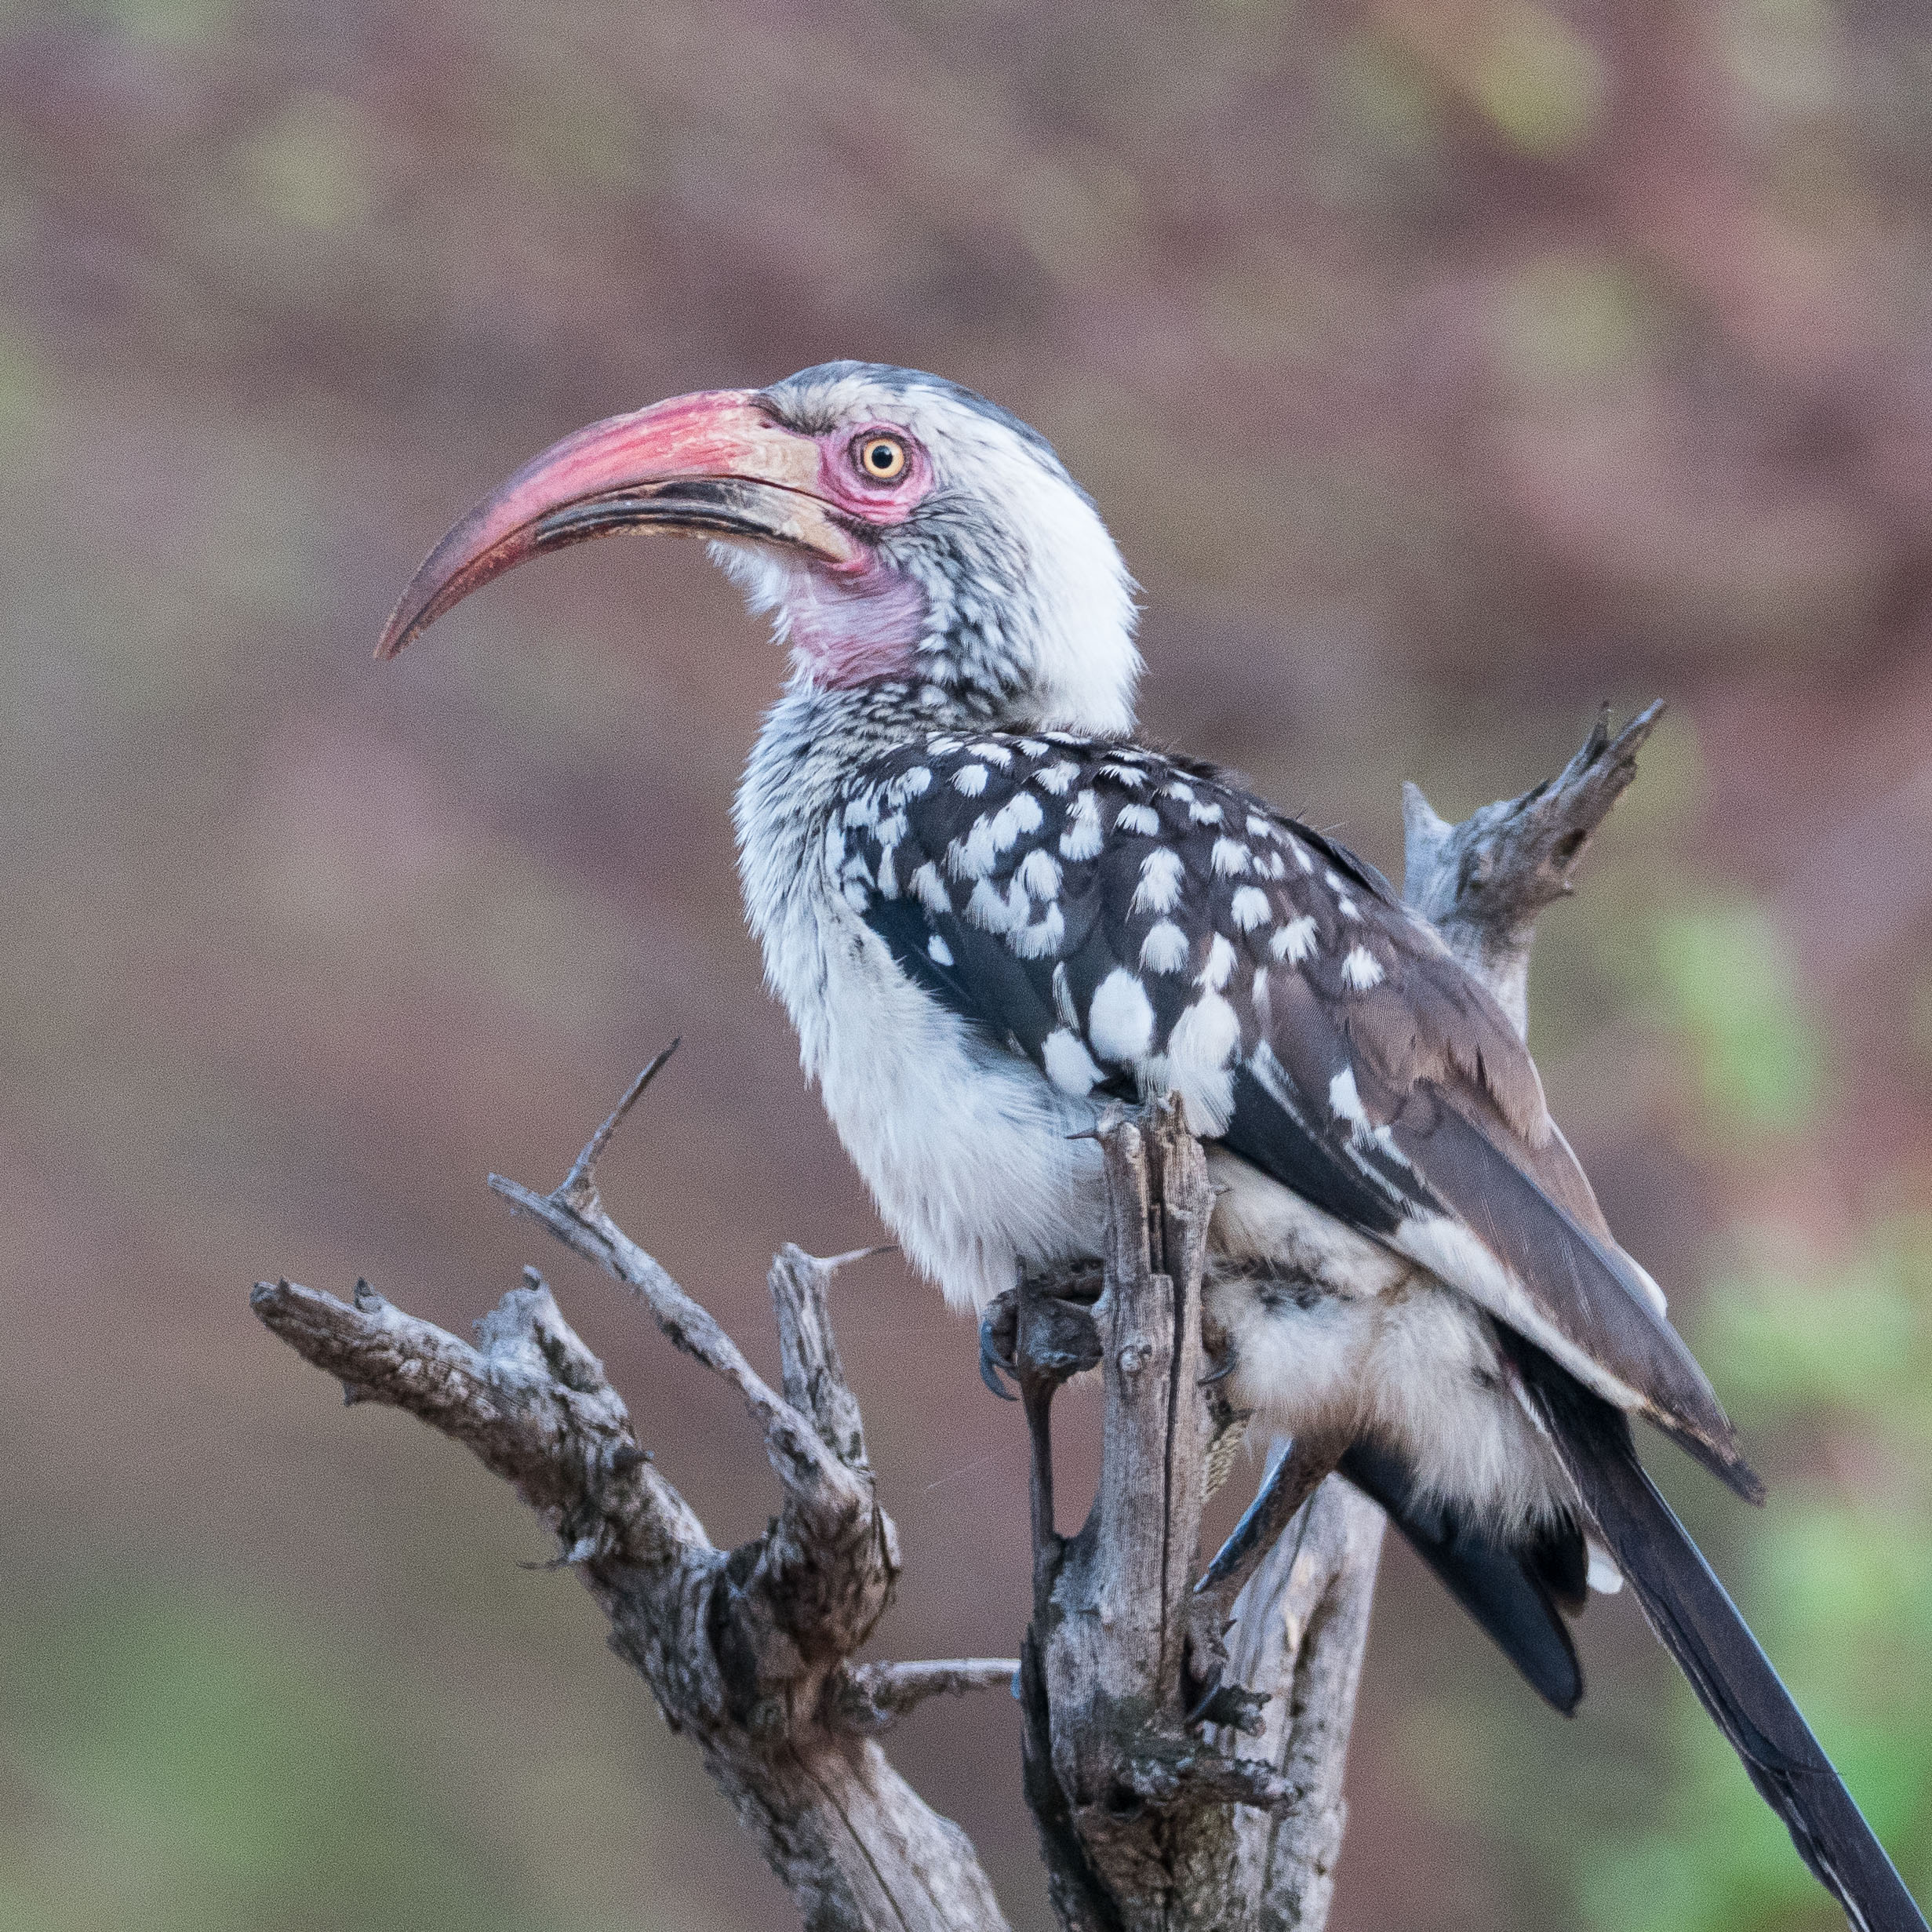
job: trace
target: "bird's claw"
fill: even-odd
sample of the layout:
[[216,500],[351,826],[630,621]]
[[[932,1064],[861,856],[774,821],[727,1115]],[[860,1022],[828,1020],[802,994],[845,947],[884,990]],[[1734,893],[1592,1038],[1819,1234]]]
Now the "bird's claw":
[[1249,1735],[1259,1735],[1264,1726],[1260,1713],[1268,1698],[1228,1680],[1224,1618],[1217,1602],[1197,1595],[1187,1603],[1182,1696],[1189,1706],[1186,1721],[1189,1726],[1213,1725],[1230,1727]]
[[1232,1729],[1250,1737],[1261,1736],[1266,1723],[1261,1713],[1268,1701],[1268,1695],[1249,1690],[1240,1686],[1217,1679],[1191,1711],[1187,1721],[1190,1726],[1217,1726]]
[[981,1381],[996,1397],[1009,1402],[1018,1402],[1020,1397],[1006,1386],[1006,1377],[1018,1381],[1019,1370],[1017,1355],[1018,1328],[1018,1298],[1017,1290],[1009,1289],[995,1298],[981,1314],[979,1330],[979,1367]]

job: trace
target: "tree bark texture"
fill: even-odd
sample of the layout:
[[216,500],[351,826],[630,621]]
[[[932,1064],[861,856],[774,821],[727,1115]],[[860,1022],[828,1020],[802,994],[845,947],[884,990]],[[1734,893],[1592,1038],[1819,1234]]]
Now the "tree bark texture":
[[[1277,1443],[1250,1518],[1204,1574],[1199,1526],[1228,1417],[1216,1406],[1201,1297],[1212,1197],[1202,1151],[1168,1104],[1115,1115],[1102,1125],[1109,1246],[1099,1271],[1023,1284],[990,1312],[981,1346],[1017,1374],[1033,1450],[1034,1612],[1022,1658],[853,1665],[890,1603],[901,1563],[828,1318],[826,1287],[838,1265],[786,1246],[770,1271],[783,1387],[770,1388],[724,1330],[602,1208],[596,1162],[666,1056],[659,1056],[550,1194],[492,1177],[493,1188],[635,1293],[670,1340],[730,1383],[759,1423],[781,1504],[764,1535],[722,1551],[639,1442],[626,1406],[533,1269],[479,1323],[474,1345],[400,1311],[362,1283],[350,1302],[285,1281],[257,1285],[252,1305],[266,1325],[359,1401],[401,1406],[469,1448],[535,1508],[609,1620],[611,1646],[644,1677],[670,1727],[690,1737],[813,1932],[1004,1932],[1006,1923],[971,1844],[893,1770],[879,1737],[927,1697],[1018,1684],[1025,1719],[1022,1786],[1039,1827],[1053,1909],[1068,1932],[1198,1927],[1319,1932],[1327,1917],[1345,1819],[1342,1780],[1384,1526],[1380,1511],[1333,1475],[1333,1445]],[[1524,1027],[1529,951],[1537,913],[1564,893],[1586,842],[1627,784],[1660,706],[1610,737],[1606,715],[1558,778],[1450,827],[1408,787],[1406,895]],[[1068,1538],[1054,1528],[1050,1435],[1053,1394],[1071,1374],[1098,1369],[1103,1410],[1102,1475],[1087,1523]]]

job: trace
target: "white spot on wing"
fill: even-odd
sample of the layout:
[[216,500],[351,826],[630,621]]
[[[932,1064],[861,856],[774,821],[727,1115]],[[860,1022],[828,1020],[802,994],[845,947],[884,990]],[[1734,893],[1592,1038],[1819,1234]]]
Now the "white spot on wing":
[[1204,967],[1196,983],[1217,992],[1226,986],[1237,960],[1232,945],[1225,936],[1217,932],[1213,937]]
[[1266,893],[1257,886],[1245,886],[1236,889],[1229,904],[1232,917],[1243,932],[1252,932],[1271,921],[1272,908]]
[[985,931],[1006,933],[1024,922],[1028,908],[1025,892],[1015,881],[1009,894],[1004,896],[990,880],[982,879],[976,884],[966,909],[966,917]]
[[955,839],[948,846],[948,868],[955,878],[982,879],[991,871],[998,856],[991,818],[984,815],[974,821],[964,840]]
[[1224,816],[1223,807],[1217,802],[1196,800],[1189,802],[1188,815],[1191,821],[1198,824],[1217,824],[1222,821]]
[[1048,1034],[1042,1046],[1042,1059],[1048,1077],[1061,1090],[1080,1097],[1087,1094],[1102,1077],[1101,1071],[1075,1034],[1062,1028]]
[[1051,957],[1061,949],[1064,938],[1064,919],[1060,906],[1056,903],[1049,908],[1042,919],[1031,924],[1021,926],[1011,934],[1010,944],[1015,953],[1023,959]]
[[1365,991],[1380,984],[1384,977],[1383,966],[1366,946],[1359,944],[1350,949],[1342,962],[1341,976],[1345,984],[1357,991]]
[[1023,790],[1017,792],[994,814],[994,828],[999,849],[1004,850],[1013,843],[1016,836],[1039,831],[1043,821],[1043,809],[1038,798],[1029,791]]
[[1080,792],[1075,802],[1068,828],[1062,833],[1059,843],[1061,855],[1071,862],[1085,862],[1096,857],[1102,849],[1104,840],[1096,795],[1090,788]]
[[1178,853],[1164,846],[1150,853],[1142,860],[1137,886],[1130,904],[1130,911],[1139,914],[1164,914],[1173,911],[1180,901],[1184,868]]
[[1055,964],[1051,977],[1051,984],[1057,1013],[1063,1026],[1077,1030],[1079,1024],[1077,1012],[1072,997],[1064,962]]
[[972,752],[1004,770],[1010,766],[1013,757],[1010,750],[1004,745],[991,741],[981,741],[971,744],[967,748]]
[[1250,854],[1245,843],[1222,835],[1215,840],[1212,852],[1212,867],[1215,873],[1222,876],[1235,876],[1247,871],[1250,863]]
[[1142,943],[1139,962],[1143,970],[1160,975],[1181,973],[1188,962],[1189,943],[1184,930],[1173,921],[1162,919],[1151,928]]
[[909,882],[911,890],[928,909],[936,913],[944,914],[951,911],[951,899],[935,864],[929,860],[915,871]]
[[1360,1097],[1352,1068],[1345,1068],[1330,1079],[1329,1097],[1331,1111],[1338,1118],[1348,1121],[1352,1126],[1366,1130],[1369,1125],[1367,1113]]
[[952,782],[956,790],[962,795],[971,797],[981,795],[985,789],[988,775],[984,764],[970,763],[962,766],[954,773]]
[[1155,836],[1160,828],[1158,814],[1151,806],[1136,803],[1122,807],[1115,819],[1116,828],[1123,832],[1144,836]]
[[1224,1130],[1232,1112],[1232,1058],[1239,1041],[1239,1021],[1232,1006],[1217,992],[1206,992],[1184,1013],[1176,1024],[1168,1042],[1168,1085],[1182,1100],[1190,1129],[1199,1133],[1217,1134]]
[[1123,1064],[1136,1064],[1145,1056],[1152,1042],[1155,1017],[1152,1005],[1141,982],[1125,967],[1116,967],[1107,975],[1094,993],[1090,1010],[1087,1031],[1093,1050],[1104,1059]]
[[1018,868],[1016,875],[1028,892],[1040,901],[1051,900],[1057,896],[1063,871],[1059,861],[1042,847],[1037,847],[1028,853]]
[[1079,766],[1073,762],[1063,760],[1045,767],[1035,774],[1033,782],[1055,797],[1064,797],[1079,776]]
[[1626,1252],[1619,1250],[1620,1257],[1660,1315],[1668,1315],[1668,1304],[1664,1291],[1646,1270]]
[[1312,915],[1303,914],[1291,920],[1273,935],[1269,943],[1269,951],[1274,959],[1296,966],[1312,955],[1316,949],[1316,923]]
[[950,967],[955,964],[954,955],[944,938],[937,934],[934,934],[929,940],[927,951],[930,958],[941,966]]
[[1586,1581],[1588,1589],[1599,1594],[1612,1595],[1621,1591],[1624,1577],[1608,1550],[1593,1539],[1585,1538],[1588,1561]]

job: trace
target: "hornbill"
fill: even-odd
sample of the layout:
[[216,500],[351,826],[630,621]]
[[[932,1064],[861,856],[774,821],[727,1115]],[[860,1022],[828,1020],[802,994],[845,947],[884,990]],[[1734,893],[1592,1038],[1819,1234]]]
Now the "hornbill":
[[1098,512],[1041,436],[998,406],[931,374],[845,361],[812,368],[762,390],[702,391],[591,424],[533,460],[449,532],[409,584],[378,648],[391,657],[464,595],[522,559],[611,531],[698,533],[790,651],[790,681],[765,722],[734,807],[748,917],[836,1130],[910,1259],[956,1305],[983,1308],[1020,1275],[1101,1255],[1104,1204],[1094,1126],[1112,1100],[1177,1097],[1217,1184],[1206,1309],[1227,1342],[1232,1403],[1326,1457],[1381,1503],[1545,1698],[1567,1712],[1582,1690],[1566,1615],[1621,1575],[1809,1864],[1860,1928],[1925,1932],[1925,1921],[1751,1633],[1636,1458],[1630,1421],[1642,1417],[1752,1501],[1763,1490],[1653,1280],[1615,1242],[1520,1039],[1497,1003],[1370,865],[1212,766],[1135,739],[1135,589]]

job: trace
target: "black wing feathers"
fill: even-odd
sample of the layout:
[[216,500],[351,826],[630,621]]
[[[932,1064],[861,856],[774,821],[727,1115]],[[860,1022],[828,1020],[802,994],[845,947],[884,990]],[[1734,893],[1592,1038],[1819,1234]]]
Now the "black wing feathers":
[[1734,1746],[1753,1784],[1786,1825],[1802,1857],[1863,1932],[1927,1932],[1927,1922],[1741,1614],[1637,1460],[1627,1417],[1586,1389],[1534,1346],[1505,1333],[1503,1343],[1537,1417],[1657,1635],[1683,1670],[1701,1702]]
[[1413,1473],[1394,1452],[1378,1443],[1365,1439],[1352,1446],[1340,1462],[1340,1472],[1381,1507],[1456,1600],[1496,1643],[1540,1696],[1566,1716],[1574,1711],[1584,1691],[1581,1668],[1560,1604],[1579,1608],[1585,1561],[1583,1538],[1573,1523],[1548,1526],[1531,1542],[1515,1546],[1498,1543],[1465,1519],[1439,1504],[1417,1503]]
[[1221,1141],[1229,1149],[1340,1221],[1373,1236],[1384,1237],[1393,1232],[1403,1217],[1402,1207],[1337,1148],[1333,1137],[1312,1126],[1292,1100],[1268,1090],[1251,1068],[1243,1066],[1235,1075],[1233,1113]]
[[[1442,1270],[1501,1321],[1515,1321],[1607,1393],[1636,1403],[1745,1494],[1757,1490],[1708,1384],[1611,1239],[1586,1179],[1549,1118],[1534,1065],[1496,1003],[1374,871],[1341,847],[1200,768],[1126,743],[994,733],[982,740],[937,734],[884,755],[856,774],[832,842],[843,891],[909,973],[949,1006],[1075,1093],[1177,1093],[1193,1126],[1352,1228]],[[1458,1260],[1465,1232],[1503,1265],[1501,1272]]]

